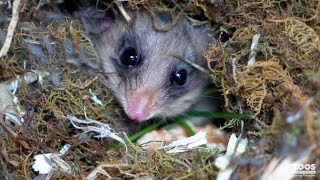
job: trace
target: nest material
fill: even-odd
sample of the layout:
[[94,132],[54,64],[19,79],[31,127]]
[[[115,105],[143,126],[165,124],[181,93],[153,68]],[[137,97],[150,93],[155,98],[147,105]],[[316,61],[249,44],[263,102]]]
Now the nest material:
[[[225,43],[214,44],[207,52],[208,67],[216,77],[215,84],[221,87],[225,100],[226,111],[239,112],[249,112],[255,115],[255,119],[249,120],[245,128],[248,132],[247,136],[256,142],[258,150],[248,149],[248,158],[235,161],[239,178],[248,173],[253,177],[260,177],[256,172],[263,171],[263,165],[267,165],[267,158],[258,158],[264,155],[280,156],[298,151],[313,144],[316,146],[314,153],[309,158],[309,162],[319,165],[320,119],[319,120],[320,58],[320,2],[316,0],[304,1],[211,1],[144,1],[134,0],[127,3],[132,10],[146,9],[152,12],[158,11],[172,13],[173,24],[164,30],[169,30],[182,15],[187,15],[195,25],[214,21],[220,37],[224,34],[232,34],[231,29],[236,29],[230,40]],[[111,177],[120,177],[137,178],[146,176],[195,178],[200,177],[215,177],[218,172],[212,163],[217,154],[213,152],[203,151],[177,155],[167,155],[157,151],[146,155],[139,148],[132,144],[129,154],[125,156],[123,151],[113,154],[106,153],[110,142],[93,140],[79,141],[78,134],[64,118],[69,113],[84,117],[84,105],[88,117],[116,125],[115,121],[123,120],[121,110],[115,105],[113,98],[94,72],[81,69],[79,64],[86,64],[95,68],[96,55],[88,38],[84,35],[81,24],[77,21],[47,13],[43,9],[53,11],[51,4],[36,10],[36,5],[28,1],[22,1],[20,16],[9,55],[0,59],[0,82],[11,79],[18,74],[22,74],[34,67],[23,67],[26,61],[40,69],[47,69],[53,73],[49,78],[51,83],[41,86],[37,83],[30,87],[23,83],[17,96],[28,113],[25,117],[27,124],[21,127],[12,127],[18,136],[14,137],[4,132],[0,139],[2,150],[0,157],[1,167],[4,173],[0,178],[29,178],[37,175],[31,170],[32,156],[41,153],[57,151],[64,143],[69,143],[74,147],[65,160],[74,164],[73,175],[85,177],[101,166],[108,168],[108,172]],[[250,45],[254,34],[261,34],[257,55],[257,62],[253,65],[247,66]],[[1,32],[7,31],[8,23],[2,20],[10,17],[6,10],[0,13]],[[105,102],[104,106],[97,106],[90,99],[91,93],[100,94],[101,99]],[[56,170],[52,178],[70,178],[70,175]],[[23,141],[33,146],[25,149],[21,148]],[[255,164],[250,159],[261,162],[262,166]],[[124,166],[117,165],[126,162]]]

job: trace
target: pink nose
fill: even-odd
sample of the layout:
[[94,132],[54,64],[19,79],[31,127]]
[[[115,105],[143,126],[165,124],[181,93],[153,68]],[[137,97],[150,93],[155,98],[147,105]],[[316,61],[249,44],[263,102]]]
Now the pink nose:
[[126,112],[129,118],[134,121],[139,122],[139,123],[145,120],[147,120],[151,113],[151,109],[149,100],[147,99],[149,98],[137,97],[133,97],[128,103],[127,105]]

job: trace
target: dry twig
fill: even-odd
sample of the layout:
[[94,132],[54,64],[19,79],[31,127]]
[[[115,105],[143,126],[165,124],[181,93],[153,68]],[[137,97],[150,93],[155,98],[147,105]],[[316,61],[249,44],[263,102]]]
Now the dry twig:
[[4,130],[8,132],[18,143],[26,149],[29,149],[30,147],[28,143],[24,140],[20,138],[18,134],[13,131],[5,122],[2,117],[4,115],[0,113],[0,126],[2,126]]
[[4,43],[1,49],[0,54],[0,58],[6,55],[10,47],[14,32],[16,26],[19,18],[19,10],[20,0],[14,0],[13,4],[12,13],[12,18],[9,25],[7,35]]
[[127,23],[131,23],[132,19],[125,10],[122,4],[120,3],[122,2],[116,1],[115,2],[115,3],[122,15],[125,19]]

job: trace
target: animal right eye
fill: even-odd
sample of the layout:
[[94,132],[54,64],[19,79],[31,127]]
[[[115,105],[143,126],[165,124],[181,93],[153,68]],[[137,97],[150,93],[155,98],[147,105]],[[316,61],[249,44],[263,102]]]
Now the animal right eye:
[[129,67],[133,67],[139,64],[140,63],[140,59],[135,49],[136,48],[130,47],[129,47],[125,49],[122,54],[120,58],[122,64]]

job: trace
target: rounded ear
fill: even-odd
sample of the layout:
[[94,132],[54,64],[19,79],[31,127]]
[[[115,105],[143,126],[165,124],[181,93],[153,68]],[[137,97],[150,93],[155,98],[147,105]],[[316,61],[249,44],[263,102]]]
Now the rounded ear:
[[206,51],[209,47],[209,44],[216,43],[216,34],[212,28],[211,29],[209,25],[205,25],[198,27],[194,27],[193,29],[192,36],[191,34],[192,41],[195,45],[199,54],[204,55]]
[[96,35],[98,35],[110,28],[115,19],[116,15],[116,11],[111,7],[105,10],[98,10],[96,6],[88,6],[90,7],[85,7],[78,11],[74,12],[75,17],[81,19],[82,22],[84,26],[86,33]]

